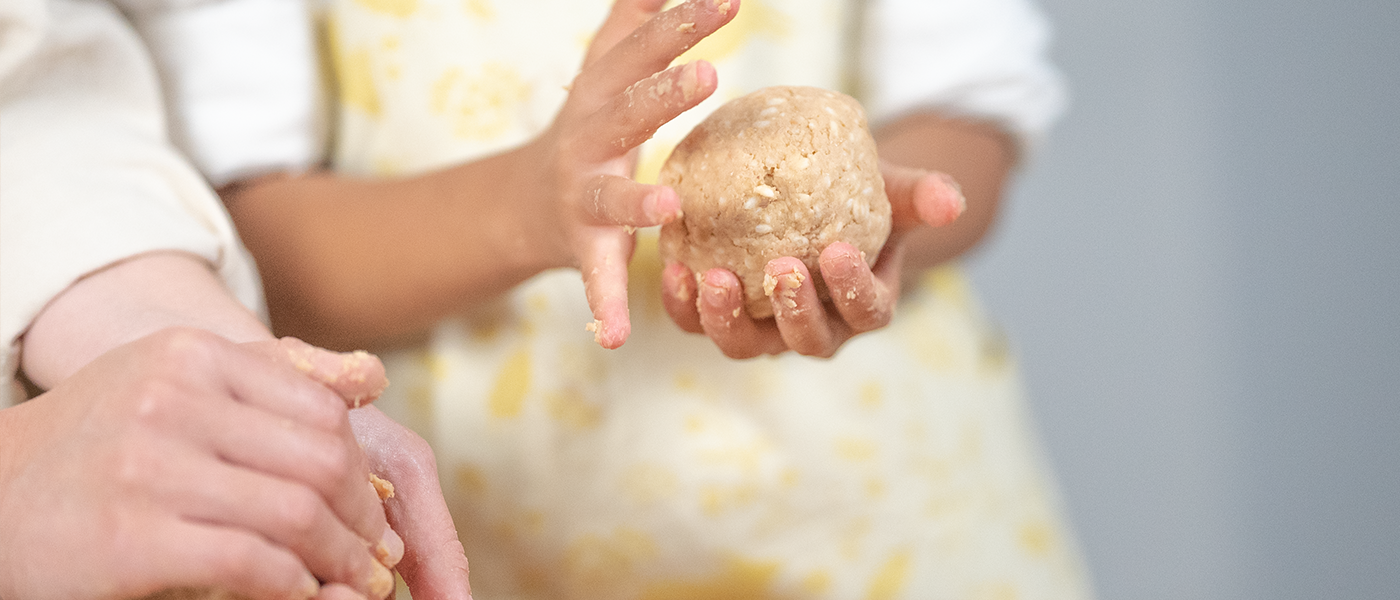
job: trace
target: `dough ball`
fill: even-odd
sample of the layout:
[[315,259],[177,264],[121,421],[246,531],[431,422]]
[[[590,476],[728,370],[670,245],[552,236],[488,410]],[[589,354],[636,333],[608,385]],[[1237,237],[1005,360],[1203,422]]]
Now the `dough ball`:
[[773,259],[790,256],[801,259],[813,275],[819,296],[829,298],[817,264],[820,252],[833,242],[846,241],[865,253],[866,262],[873,265],[890,231],[891,211],[879,170],[876,150],[863,109],[854,99],[839,93],[811,87],[769,87],[728,102],[703,121],[677,146],[660,172],[660,183],[673,187],[682,199],[684,217],[662,227],[660,244],[663,257],[688,265],[697,275],[716,267],[732,270],[743,281],[748,312],[754,319],[772,316],[772,306],[765,293],[764,268]]

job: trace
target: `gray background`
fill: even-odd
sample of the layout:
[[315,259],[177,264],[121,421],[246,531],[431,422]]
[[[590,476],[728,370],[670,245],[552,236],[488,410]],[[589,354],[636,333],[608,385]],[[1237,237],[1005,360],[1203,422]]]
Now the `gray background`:
[[1032,404],[1102,599],[1400,598],[1400,200],[1400,3],[1393,0],[1040,0],[1057,28],[1055,55],[1073,87],[1073,108],[1021,178],[1004,216],[988,244],[969,261],[985,302],[1015,340],[1032,396]]

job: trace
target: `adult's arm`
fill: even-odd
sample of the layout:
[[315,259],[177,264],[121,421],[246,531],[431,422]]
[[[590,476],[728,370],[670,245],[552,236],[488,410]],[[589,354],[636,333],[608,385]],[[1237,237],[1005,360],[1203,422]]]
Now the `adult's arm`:
[[[0,412],[0,492],[1,552],[0,595],[66,594],[53,584],[78,565],[94,567],[82,584],[136,592],[159,585],[238,583],[256,594],[321,578],[373,595],[392,582],[376,558],[391,564],[402,550],[367,482],[366,461],[347,419],[346,404],[384,383],[378,361],[317,351],[293,340],[274,341],[257,316],[257,282],[217,198],[165,140],[158,93],[143,50],[120,16],[103,4],[54,1],[30,24],[43,35],[0,80],[0,267],[0,320],[6,367],[13,370],[22,354],[27,373],[50,392]],[[222,539],[200,536],[203,546],[142,525],[190,521],[244,534]],[[122,568],[122,561],[142,562],[144,552],[176,551],[165,572]],[[70,514],[52,514],[53,498],[63,498]],[[64,520],[83,516],[125,517],[114,521]],[[62,527],[46,527],[39,515],[57,516]],[[25,551],[41,545],[55,552]]]

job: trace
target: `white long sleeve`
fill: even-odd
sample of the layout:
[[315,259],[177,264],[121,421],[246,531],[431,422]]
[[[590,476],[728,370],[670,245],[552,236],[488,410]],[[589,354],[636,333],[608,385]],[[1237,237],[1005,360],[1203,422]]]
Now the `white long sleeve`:
[[1051,28],[1041,13],[1025,0],[872,0],[866,13],[862,37],[863,101],[873,122],[887,120],[915,110],[933,108],[950,114],[992,120],[1018,137],[1023,146],[1033,147],[1065,108],[1065,92],[1061,77],[1051,64],[1047,52]]
[[243,178],[271,172],[308,170],[324,162],[327,127],[311,16],[305,0],[116,0],[133,24],[154,58],[167,103],[172,140],[216,187]]
[[[203,179],[167,140],[159,87],[146,51],[123,17],[110,5],[88,0],[51,0],[45,7],[48,16],[30,22],[43,36],[0,83],[0,369],[0,380],[9,380],[17,368],[20,337],[40,311],[79,277],[123,259],[156,250],[184,250],[210,261],[238,300],[260,314],[264,313],[257,274],[222,205]],[[0,386],[0,404],[13,392],[9,384]],[[10,43],[8,37],[0,45],[0,57]]]

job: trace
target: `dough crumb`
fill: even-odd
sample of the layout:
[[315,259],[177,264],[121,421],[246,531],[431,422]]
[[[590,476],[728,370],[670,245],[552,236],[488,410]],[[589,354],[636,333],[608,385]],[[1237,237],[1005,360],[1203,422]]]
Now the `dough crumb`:
[[763,288],[765,296],[769,297],[773,296],[777,286],[777,279],[771,275],[765,274],[763,281]]
[[696,31],[695,26],[693,22],[685,22],[678,25],[676,29],[678,32],[687,33],[692,33]]
[[394,497],[394,485],[390,482],[370,472],[369,480],[381,501],[389,499]]

